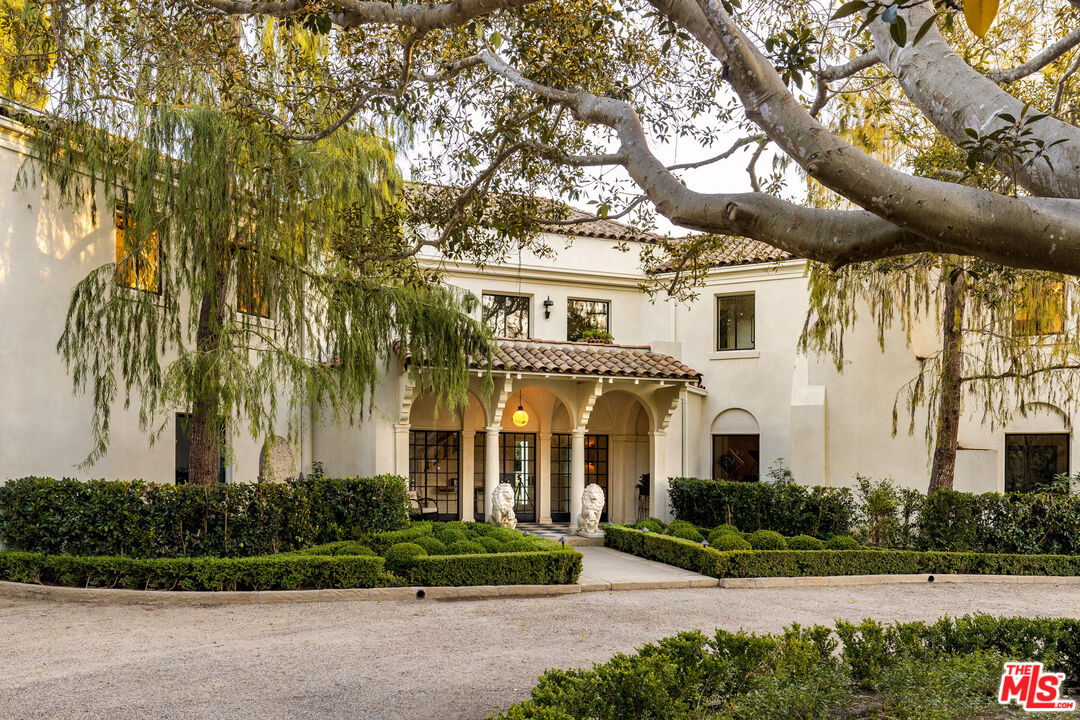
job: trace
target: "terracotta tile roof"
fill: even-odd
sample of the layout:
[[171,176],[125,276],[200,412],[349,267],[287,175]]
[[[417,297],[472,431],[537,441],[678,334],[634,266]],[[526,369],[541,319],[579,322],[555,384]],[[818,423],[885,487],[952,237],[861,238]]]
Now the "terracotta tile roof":
[[[649,346],[632,346],[571,342],[551,342],[540,340],[514,340],[504,339],[498,341],[499,349],[492,364],[492,369],[496,370],[613,377],[629,377],[700,381],[703,375],[675,358],[668,355],[652,352]],[[485,361],[476,363],[476,367],[486,367]]]
[[[794,259],[794,255],[761,242],[747,238],[728,237],[722,247],[704,255],[700,259],[699,264],[708,267],[718,267],[777,262]],[[673,271],[677,264],[674,260],[668,260],[651,267],[649,271],[659,273]],[[679,242],[674,239],[673,243]]]

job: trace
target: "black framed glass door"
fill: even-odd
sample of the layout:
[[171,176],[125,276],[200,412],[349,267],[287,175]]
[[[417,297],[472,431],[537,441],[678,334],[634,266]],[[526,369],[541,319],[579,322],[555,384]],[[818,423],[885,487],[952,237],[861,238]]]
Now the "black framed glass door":
[[553,522],[569,522],[570,518],[571,449],[571,434],[552,434],[551,447],[551,517]]
[[410,488],[421,501],[428,499],[438,506],[438,520],[458,520],[460,513],[459,501],[460,485],[460,433],[456,431],[438,431],[410,430]]
[[500,481],[511,484],[515,492],[515,514],[518,521],[536,522],[536,434],[530,433],[502,432],[500,436]]
[[601,521],[606,521],[610,502],[608,486],[608,436],[586,434],[584,439],[585,449],[585,485],[596,483],[604,491],[605,503],[601,517]]
[[1056,475],[1069,473],[1069,433],[1054,433],[1050,434],[1006,434],[1005,477],[1005,492],[1046,492],[1053,482]]

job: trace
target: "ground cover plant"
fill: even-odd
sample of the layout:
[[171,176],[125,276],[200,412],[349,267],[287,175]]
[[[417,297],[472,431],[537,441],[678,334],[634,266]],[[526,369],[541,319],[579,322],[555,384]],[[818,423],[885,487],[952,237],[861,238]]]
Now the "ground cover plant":
[[698,528],[699,533],[711,535],[712,541],[697,542],[674,535],[621,525],[610,524],[604,527],[606,546],[614,549],[719,578],[780,577],[893,574],[966,574],[1080,576],[1080,556],[890,550],[861,546],[851,536],[836,536],[823,543],[823,548],[795,549],[808,541],[797,537],[788,538],[766,531],[742,534],[729,529],[717,528],[710,531]]
[[581,554],[554,541],[497,526],[471,522],[434,523],[422,520],[394,530],[269,555],[225,558],[211,557],[143,558],[124,556],[71,555],[12,551],[0,552],[0,580],[82,587],[175,590],[279,590],[408,586],[538,584],[564,584],[576,582],[581,570]]
[[886,625],[868,619],[860,623],[837,622],[834,627],[794,625],[777,634],[757,635],[719,630],[711,637],[697,631],[678,634],[588,669],[544,672],[528,699],[499,716],[505,720],[570,720],[574,718],[678,720],[713,718],[728,720],[813,720],[829,718],[892,720],[946,720],[1016,716],[996,703],[996,693],[1005,661],[1019,660],[1041,661],[1049,670],[1066,674],[1067,691],[1080,689],[1080,621],[1069,619],[1030,619],[974,615],[927,624],[920,622]]
[[[826,541],[835,536],[849,535],[857,537],[863,545],[895,549],[974,552],[1004,554],[1080,554],[1080,496],[1063,492],[975,494],[943,489],[928,495],[857,475],[855,489],[802,486],[791,482],[765,483],[730,482],[693,478],[671,478],[669,493],[673,512],[681,523],[680,536],[695,540],[692,533],[724,524],[745,532],[771,530],[789,537],[804,535]],[[663,529],[663,524],[651,519],[653,533]]]

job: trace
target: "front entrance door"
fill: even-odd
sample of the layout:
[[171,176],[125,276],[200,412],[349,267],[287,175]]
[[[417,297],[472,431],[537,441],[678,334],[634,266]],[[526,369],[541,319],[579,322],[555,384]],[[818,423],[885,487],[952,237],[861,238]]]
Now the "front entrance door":
[[537,491],[536,470],[536,435],[532,433],[502,432],[500,436],[500,482],[507,482],[515,488],[515,514],[518,520],[524,522],[536,522]]

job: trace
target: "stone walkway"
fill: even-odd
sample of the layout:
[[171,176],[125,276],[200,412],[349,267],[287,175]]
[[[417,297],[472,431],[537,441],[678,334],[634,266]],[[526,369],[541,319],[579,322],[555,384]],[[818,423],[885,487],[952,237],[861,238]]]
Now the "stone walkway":
[[672,566],[642,558],[604,547],[577,547],[583,556],[583,571],[578,581],[584,591],[607,590],[660,589],[702,587],[715,587],[718,583],[717,579]]

